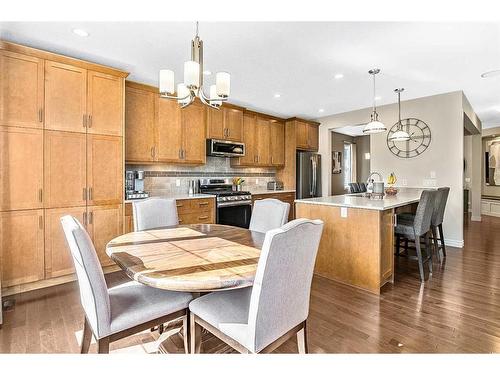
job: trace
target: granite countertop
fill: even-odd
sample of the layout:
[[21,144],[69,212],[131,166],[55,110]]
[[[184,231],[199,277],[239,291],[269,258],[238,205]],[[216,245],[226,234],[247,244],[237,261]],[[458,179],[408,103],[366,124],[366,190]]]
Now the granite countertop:
[[[191,195],[191,196],[186,193],[184,194],[177,194],[161,196],[154,196],[160,198],[174,199],[178,200],[189,199],[194,199],[211,198],[215,198],[215,195],[211,194],[197,194]],[[134,201],[139,201],[143,199],[134,199],[132,200],[125,200],[124,203],[131,203]]]
[[304,199],[298,199],[294,201],[297,203],[302,203],[334,206],[375,210],[385,210],[399,207],[418,202],[423,189],[419,188],[406,188],[400,190],[396,196],[390,196],[386,195],[383,199],[378,200],[365,197],[361,194],[349,194],[333,196]]
[[293,189],[288,189],[286,188],[282,190],[269,190],[261,188],[251,188],[243,186],[243,190],[245,191],[249,191],[252,195],[267,194],[286,193],[293,193],[297,190]]

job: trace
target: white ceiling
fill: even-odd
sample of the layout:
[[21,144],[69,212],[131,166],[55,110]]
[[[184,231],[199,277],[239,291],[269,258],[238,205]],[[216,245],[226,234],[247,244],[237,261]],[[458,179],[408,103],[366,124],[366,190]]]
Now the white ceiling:
[[[372,66],[381,68],[377,84],[381,104],[393,103],[397,99],[392,89],[404,86],[403,100],[457,90],[463,90],[486,128],[500,124],[500,76],[484,80],[479,75],[487,70],[500,69],[500,23],[448,23],[290,22],[259,22],[249,23],[207,22],[200,24],[200,35],[204,42],[205,69],[213,71],[224,70],[231,73],[232,83],[231,102],[283,117],[299,116],[309,118],[316,118],[371,106],[371,77],[366,73]],[[131,72],[129,79],[156,85],[159,68],[169,68],[175,70],[177,82],[181,79],[183,62],[190,58],[190,42],[194,33],[194,23],[94,22],[37,23],[29,22],[2,22],[0,26],[0,38],[121,68]],[[84,39],[72,33],[74,27],[83,28],[91,34]],[[333,79],[338,72],[345,76],[341,79]],[[281,94],[279,98],[274,97],[275,92]]]

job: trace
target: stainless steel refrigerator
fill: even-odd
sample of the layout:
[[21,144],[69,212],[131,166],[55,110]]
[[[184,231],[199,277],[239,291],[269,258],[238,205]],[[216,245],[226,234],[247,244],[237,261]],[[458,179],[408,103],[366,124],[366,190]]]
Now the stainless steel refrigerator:
[[297,152],[296,157],[296,195],[298,199],[317,197],[321,197],[321,155],[313,152]]

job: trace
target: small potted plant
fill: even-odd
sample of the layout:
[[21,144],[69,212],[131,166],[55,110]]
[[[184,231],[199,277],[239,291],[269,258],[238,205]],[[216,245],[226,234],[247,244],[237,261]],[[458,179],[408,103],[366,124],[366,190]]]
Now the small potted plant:
[[233,189],[236,191],[241,191],[242,189],[242,184],[246,181],[239,177],[233,179]]
[[389,187],[385,190],[385,193],[390,196],[393,196],[397,194],[398,192],[398,191],[393,185],[396,183],[397,179],[393,171],[391,173],[388,178],[388,183]]

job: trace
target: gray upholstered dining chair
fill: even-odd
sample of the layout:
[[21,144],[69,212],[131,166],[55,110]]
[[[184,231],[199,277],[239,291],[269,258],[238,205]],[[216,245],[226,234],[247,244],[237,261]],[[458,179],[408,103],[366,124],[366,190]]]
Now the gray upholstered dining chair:
[[267,198],[268,199],[256,200],[254,203],[249,228],[250,230],[265,233],[270,230],[278,228],[282,226],[288,222],[288,217],[290,208],[290,204],[277,199]]
[[[450,189],[449,187],[442,187],[437,189],[435,197],[434,205],[434,209],[432,214],[431,223],[431,227],[432,239],[438,256],[441,261],[443,257],[446,257],[446,249],[444,240],[443,227],[444,215],[447,201]],[[403,213],[397,216],[400,221],[410,221],[414,220],[415,215],[411,213]],[[442,256],[440,251],[440,250],[442,250]],[[438,231],[439,233],[439,238],[438,235]]]
[[133,201],[133,213],[134,231],[140,231],[160,227],[177,225],[179,224],[175,199],[168,199],[153,197],[138,201]]
[[103,272],[91,240],[83,226],[74,217],[68,215],[61,217],[61,222],[74,263],[80,291],[81,303],[85,313],[84,329],[81,347],[81,353],[88,353],[92,335],[97,339],[98,353],[109,353],[109,343],[163,323],[182,318],[183,320],[185,350],[188,352],[187,332],[187,307],[192,298],[191,293],[171,292],[145,286],[134,281],[128,282],[109,289],[107,287]]
[[[412,240],[415,244],[416,256],[418,263],[421,282],[425,281],[424,268],[424,264],[428,262],[429,272],[432,273],[432,251],[429,239],[431,223],[437,191],[433,190],[424,190],[421,194],[417,209],[415,215],[411,218],[406,218],[403,220],[399,220],[399,214],[395,229],[396,239],[396,253],[399,255],[400,242],[401,238]],[[425,258],[422,253],[421,240],[424,239],[426,255]],[[405,247],[408,250],[407,244]]]
[[201,350],[200,334],[201,326],[240,352],[245,353],[271,352],[291,337],[296,334],[300,353],[307,353],[306,321],[309,313],[310,292],[314,266],[323,228],[323,222],[319,220],[297,219],[280,228],[267,231],[258,263],[253,287],[210,293],[192,301],[189,306],[190,312],[191,352],[196,353]]

